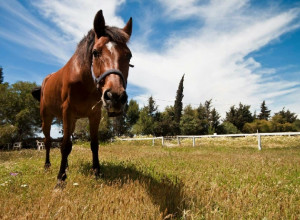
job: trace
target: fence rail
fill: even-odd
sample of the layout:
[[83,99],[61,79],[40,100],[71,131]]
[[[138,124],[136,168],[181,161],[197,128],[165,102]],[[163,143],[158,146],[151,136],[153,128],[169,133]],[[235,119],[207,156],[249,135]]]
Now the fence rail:
[[[181,139],[187,139],[191,138],[193,141],[193,148],[196,144],[196,139],[205,138],[213,138],[232,137],[242,137],[257,136],[258,150],[262,150],[261,141],[261,136],[293,136],[300,135],[300,132],[278,132],[276,133],[262,133],[242,134],[232,134],[216,135],[218,134],[210,135],[179,135],[172,138],[173,139],[177,139],[177,144],[180,145],[181,143]],[[152,146],[154,146],[155,142],[155,140],[160,139],[161,139],[161,143],[163,147],[165,139],[170,139],[170,137],[151,137],[149,138],[121,138],[117,140],[124,141],[137,141],[148,140],[152,140]]]

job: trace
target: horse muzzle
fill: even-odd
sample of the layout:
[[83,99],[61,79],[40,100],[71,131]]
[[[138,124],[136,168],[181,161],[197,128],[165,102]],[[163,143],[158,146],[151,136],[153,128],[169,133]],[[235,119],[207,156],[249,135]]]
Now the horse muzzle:
[[102,97],[103,104],[103,108],[104,106],[107,110],[109,118],[110,117],[115,117],[120,115],[123,113],[124,107],[127,102],[128,96],[125,90],[119,94],[119,93],[112,92],[110,89],[105,90]]

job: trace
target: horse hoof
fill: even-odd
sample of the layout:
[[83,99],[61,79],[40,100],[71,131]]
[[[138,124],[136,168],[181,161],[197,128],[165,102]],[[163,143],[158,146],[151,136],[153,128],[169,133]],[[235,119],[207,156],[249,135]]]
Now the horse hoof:
[[46,170],[47,170],[51,167],[51,163],[45,163],[44,168]]
[[62,190],[66,187],[66,182],[62,180],[58,180],[56,185],[54,189],[55,191]]
[[97,179],[101,177],[100,169],[99,168],[95,168],[94,170],[93,168],[93,172],[96,178]]

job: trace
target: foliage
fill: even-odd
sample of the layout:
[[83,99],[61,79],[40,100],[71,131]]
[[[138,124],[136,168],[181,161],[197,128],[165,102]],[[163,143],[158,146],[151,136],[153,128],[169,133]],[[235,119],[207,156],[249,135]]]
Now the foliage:
[[264,119],[262,120],[258,120],[258,119],[250,123],[246,123],[243,128],[243,131],[246,133],[254,133],[258,132],[263,133],[272,132],[273,130],[273,123]]
[[2,84],[4,82],[3,69],[0,65],[0,84]]
[[249,123],[253,121],[253,117],[250,111],[250,105],[244,105],[241,103],[239,103],[239,107],[231,106],[229,112],[226,112],[226,116],[225,121],[231,122],[232,124],[236,126],[238,130],[243,131],[243,126],[244,128],[245,123]]
[[294,127],[296,131],[300,131],[300,120],[299,119],[295,120],[295,122],[293,123],[293,127]]
[[85,141],[89,140],[89,135],[90,137],[89,130],[89,122],[88,118],[81,118],[77,120],[75,128],[74,135],[76,139],[80,139],[81,141]]
[[4,146],[6,144],[12,143],[15,138],[16,140],[17,132],[17,128],[15,126],[7,124],[3,124],[5,125],[0,125],[0,146]]
[[226,121],[224,121],[221,125],[219,129],[221,131],[217,133],[226,134],[236,134],[241,133],[235,125],[230,122]]
[[271,110],[268,110],[268,109],[266,105],[264,100],[261,105],[261,111],[259,115],[258,114],[258,119],[263,120],[267,120],[269,119]]
[[178,134],[177,131],[177,130],[179,127],[175,120],[174,119],[174,107],[172,106],[167,106],[164,111],[165,112],[160,113],[159,116],[158,120],[156,124],[155,133],[158,136],[173,136]]
[[102,116],[99,127],[98,132],[99,141],[102,142],[104,142],[108,140],[113,137],[113,134],[111,125],[111,121],[109,119],[107,111],[104,109],[102,109]]
[[0,84],[0,126],[13,126],[17,135],[14,136],[12,132],[12,139],[17,140],[23,140],[34,136],[36,132],[40,130],[41,123],[39,111],[39,103],[33,98],[31,94],[31,90],[37,86],[35,83],[25,82],[17,82],[17,83],[10,85],[8,83]]
[[138,121],[139,115],[139,106],[137,102],[138,101],[136,101],[132,99],[131,99],[129,103],[128,108],[126,114],[127,121],[128,125],[130,128]]
[[212,99],[205,101],[204,106],[201,102],[200,105],[197,109],[198,114],[197,114],[199,121],[199,134],[212,134],[220,130],[219,128],[220,122],[220,116],[216,109],[211,107]]
[[154,132],[154,119],[149,113],[149,109],[146,105],[140,112],[138,121],[137,122],[133,127],[133,133],[138,134],[146,135],[153,134]]
[[194,135],[199,134],[199,120],[197,117],[197,110],[194,109],[190,106],[192,105],[187,105],[184,109],[183,114],[181,118],[180,125],[182,135],[183,134],[190,135]]
[[157,106],[155,101],[151,95],[148,100],[147,111],[148,109],[148,115],[153,118],[154,118],[156,112],[158,108],[158,106]]
[[274,116],[281,116],[280,118],[280,122],[278,123],[282,123],[282,124],[287,122],[288,123],[293,123],[297,120],[297,116],[296,113],[294,113],[289,110],[285,110],[285,108],[282,109],[282,110],[277,113],[274,114]]
[[184,79],[184,74],[181,79],[177,90],[176,95],[174,106],[174,118],[175,122],[179,124],[182,114],[183,107],[182,100],[184,96],[183,93],[183,89],[184,89],[183,85]]
[[296,131],[296,128],[294,128],[293,124],[289,122],[287,122],[286,118],[282,118],[284,117],[280,114],[276,114],[272,117],[271,121],[272,123],[272,127],[273,131],[277,132],[281,132]]

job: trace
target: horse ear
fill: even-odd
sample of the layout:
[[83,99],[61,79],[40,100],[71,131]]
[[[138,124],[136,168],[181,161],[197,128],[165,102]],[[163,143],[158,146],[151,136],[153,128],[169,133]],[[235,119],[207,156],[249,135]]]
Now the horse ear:
[[105,29],[105,20],[103,16],[102,10],[99,10],[95,16],[94,21],[94,30],[97,36],[97,38],[99,38],[104,35]]
[[130,36],[131,36],[132,30],[132,18],[131,16],[127,23],[123,29],[123,31],[129,35]]

